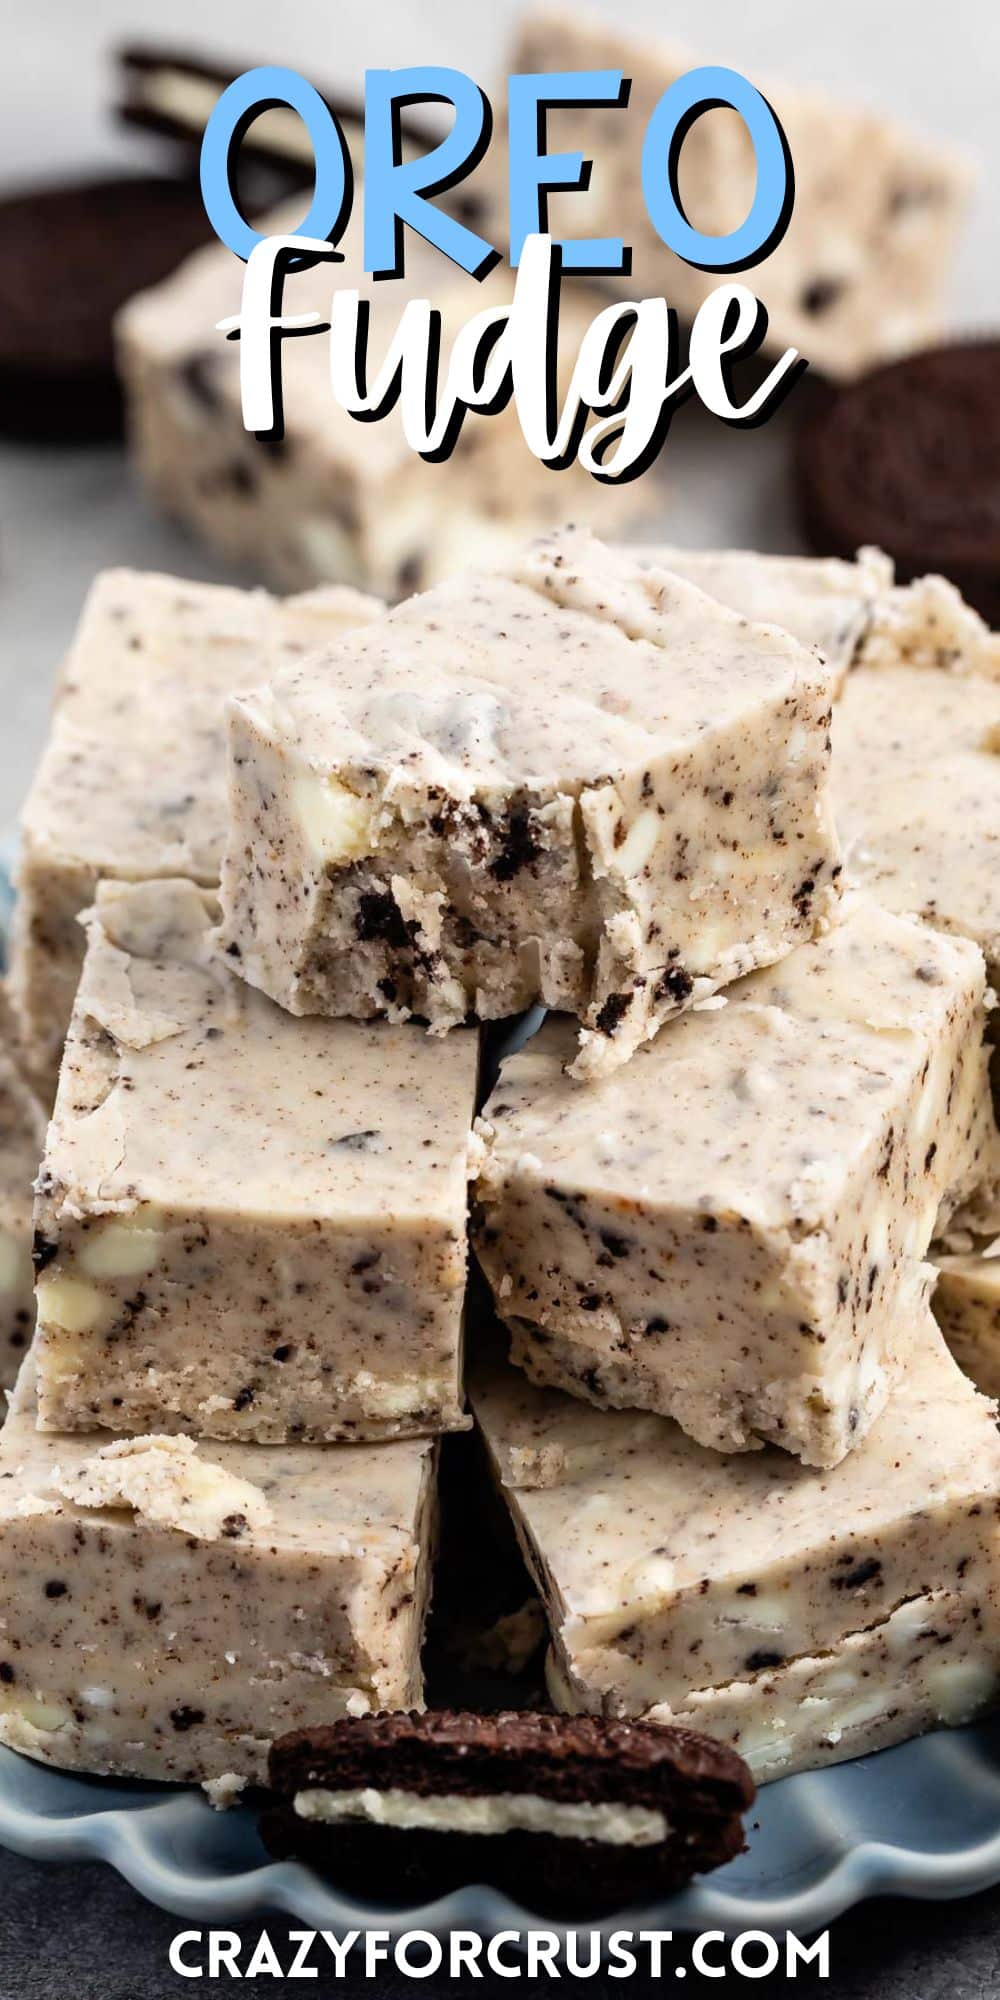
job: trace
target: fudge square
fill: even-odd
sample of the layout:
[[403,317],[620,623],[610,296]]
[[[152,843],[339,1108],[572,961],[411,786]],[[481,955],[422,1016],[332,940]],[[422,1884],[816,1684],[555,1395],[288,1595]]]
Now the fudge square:
[[973,938],[983,950],[994,982],[1000,983],[1000,641],[946,580],[931,575],[885,596],[833,715],[833,782],[836,811],[849,877],[892,910],[916,913],[938,928]]
[[892,591],[894,571],[891,559],[873,546],[860,549],[855,559],[789,556],[740,550],[697,550],[637,546],[632,552],[638,561],[677,573],[748,620],[778,626],[823,655],[837,693],[874,627],[883,603]]
[[[409,448],[397,410],[377,423],[359,423],[333,398],[326,336],[285,341],[282,364],[284,439],[264,446],[242,427],[239,346],[214,329],[241,310],[242,268],[229,249],[215,243],[194,253],[166,281],[130,300],[116,323],[118,362],[125,390],[130,451],[140,475],[157,504],[228,556],[286,591],[339,580],[396,600],[466,566],[491,561],[564,517],[612,524],[617,539],[642,510],[639,483],[609,488],[574,464],[555,477],[527,448],[514,405],[496,415],[468,415],[447,465],[428,464]],[[292,275],[284,291],[287,312],[315,312],[327,323],[333,291],[357,289],[368,311],[372,374],[387,352],[408,301],[430,298],[441,317],[445,360],[458,331],[474,313],[510,306],[515,278],[503,265],[479,283],[408,230],[405,276],[388,285],[375,282],[364,270],[360,224],[364,190],[356,187],[353,222],[337,246],[341,258]],[[582,341],[605,298],[578,277],[561,286],[558,383],[563,396]],[[286,234],[302,227],[300,197],[258,222],[264,234]]]
[[479,1046],[471,1030],[435,1043],[416,1027],[294,1020],[235,976],[212,938],[214,903],[191,883],[102,884],[89,923],[89,945],[41,1174],[36,1212],[39,1413],[42,1428],[192,1429],[203,1435],[266,1441],[375,1438],[462,1427],[460,1350],[466,1259],[466,1199]]
[[722,1458],[687,1438],[666,1418],[630,1412],[601,1413],[490,1360],[472,1375],[472,1403],[551,1626],[550,1689],[558,1708],[692,1726],[731,1743],[759,1781],[877,1749],[937,1724],[965,1722],[1000,1696],[1000,1446],[993,1405],[977,1394],[952,1361],[922,1299],[904,1341],[911,1360],[886,1411],[857,1450],[832,1472],[810,1471],[774,1449]]
[[219,1781],[223,1799],[243,1781],[264,1782],[270,1741],[291,1728],[422,1703],[420,1644],[429,1585],[435,1509],[435,1442],[401,1441],[376,1447],[200,1445],[185,1435],[114,1439],[106,1432],[53,1438],[35,1427],[33,1366],[28,1359],[0,1443],[0,1741],[49,1764],[96,1773],[191,1782]]
[[937,1272],[932,1301],[934,1312],[957,1363],[985,1395],[1000,1396],[1000,1237],[977,1244],[971,1238],[968,1250],[935,1250],[932,1261]]
[[420,1016],[441,1032],[467,1017],[506,1017],[540,999],[585,1021],[577,1072],[591,1076],[626,1059],[670,1015],[813,934],[836,908],[840,862],[827,789],[830,677],[817,656],[775,628],[752,625],[682,580],[571,529],[535,543],[499,570],[463,575],[397,608],[378,624],[231,704],[232,821],[223,881],[224,936],[248,979],[296,1014]]
[[136,880],[183,875],[210,886],[219,880],[226,821],[225,696],[252,684],[282,662],[375,615],[382,607],[350,590],[326,590],[282,602],[261,593],[115,569],[99,575],[91,590],[58,685],[51,733],[24,810],[11,971],[12,996],[29,1066],[51,1097],[82,962],[84,938],[77,920],[104,875]]
[[857,894],[846,899],[840,924],[731,989],[721,1008],[685,1014],[617,1073],[584,1090],[563,1073],[573,1030],[554,1018],[504,1064],[479,1127],[487,1149],[479,1174],[473,1240],[512,1340],[512,1358],[536,1380],[606,1405],[648,1408],[673,1416],[690,1435],[725,1452],[771,1440],[811,1464],[832,1466],[863,1438],[885,1402],[909,1325],[899,1306],[931,1243],[940,1208],[947,1216],[996,1165],[983,1040],[985,969],[977,947],[889,914]]
[[4,1035],[5,1013],[0,1000],[0,1390],[12,1387],[29,1342],[35,1319],[34,1280],[31,1255],[33,1187],[44,1145],[45,1121],[40,1106],[19,1072],[8,1038]]
[[[961,152],[832,94],[750,74],[781,120],[794,169],[794,206],[787,230],[775,249],[753,267],[750,283],[768,310],[767,351],[797,347],[824,376],[851,377],[881,361],[926,345],[941,328],[947,283],[973,187],[969,162]],[[625,30],[564,7],[539,4],[525,13],[507,62],[507,74],[615,69],[632,81],[627,112],[585,106],[548,110],[548,144],[553,153],[569,145],[595,164],[587,190],[550,193],[546,224],[555,237],[621,238],[634,249],[629,274],[603,276],[602,283],[627,299],[659,292],[683,318],[691,319],[719,281],[719,273],[696,269],[665,247],[649,219],[640,181],[643,138],[657,101],[700,60],[682,44]],[[695,227],[715,236],[729,234],[743,223],[754,199],[757,164],[747,130],[737,113],[718,108],[689,128],[676,166],[680,200]],[[507,223],[507,159],[495,144],[483,168],[487,235],[503,244]]]

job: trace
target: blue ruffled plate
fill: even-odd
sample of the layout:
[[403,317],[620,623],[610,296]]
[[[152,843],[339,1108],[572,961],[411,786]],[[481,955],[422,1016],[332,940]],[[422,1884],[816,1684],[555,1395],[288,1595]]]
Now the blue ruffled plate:
[[[646,1926],[682,1930],[792,1929],[805,1936],[868,1896],[891,1894],[944,1900],[1000,1884],[1000,1723],[999,1719],[956,1732],[940,1732],[866,1759],[782,1780],[765,1788],[750,1819],[748,1851],[718,1872],[642,1916]],[[416,1927],[443,1932],[458,1925],[484,1933],[528,1927],[538,1916],[483,1885],[473,1885],[433,1904],[403,1908],[360,1904],[297,1864],[268,1861],[249,1806],[216,1813],[199,1791],[89,1779],[57,1772],[0,1748],[0,1844],[46,1861],[104,1859],[154,1904],[207,1926],[279,1910],[314,1928],[347,1929],[375,1922],[393,1932]],[[10,849],[0,846],[0,943],[12,902],[7,869]]]

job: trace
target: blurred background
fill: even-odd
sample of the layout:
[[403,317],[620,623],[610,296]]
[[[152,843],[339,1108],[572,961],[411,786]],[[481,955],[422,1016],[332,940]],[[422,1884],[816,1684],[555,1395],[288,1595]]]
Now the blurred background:
[[[125,43],[163,38],[197,56],[217,56],[237,69],[270,59],[300,69],[314,80],[359,93],[365,67],[434,60],[467,69],[487,86],[502,72],[518,8],[513,0],[473,9],[465,0],[383,0],[377,6],[302,0],[173,0],[168,11],[131,0],[17,0],[6,16],[0,133],[0,191],[116,165],[155,170],[168,156],[157,138],[125,129],[114,118],[115,52]],[[980,329],[995,321],[1000,241],[1000,9],[995,0],[956,0],[934,9],[918,0],[765,0],[751,8],[742,0],[617,0],[602,11],[624,28],[649,29],[687,43],[698,57],[825,88],[967,147],[981,178],[956,269],[949,319],[954,330]],[[115,562],[222,579],[233,573],[188,535],[153,515],[117,447],[42,447],[0,442],[0,833],[14,819],[43,736],[52,679],[94,571]],[[739,545],[794,550],[801,546],[787,487],[787,415],[753,433],[732,432],[691,406],[681,412],[659,471],[648,477],[649,507],[642,534],[692,545]]]

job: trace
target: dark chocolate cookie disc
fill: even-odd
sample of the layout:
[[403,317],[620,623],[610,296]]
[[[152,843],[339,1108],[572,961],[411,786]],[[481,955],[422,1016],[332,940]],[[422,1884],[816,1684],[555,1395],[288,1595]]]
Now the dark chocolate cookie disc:
[[797,440],[797,486],[804,529],[817,552],[848,557],[866,542],[879,545],[894,558],[900,582],[931,571],[946,575],[992,626],[1000,625],[1000,341],[980,340],[943,346],[910,356],[819,397]]
[[0,201],[0,431],[11,437],[54,442],[92,441],[118,436],[122,427],[122,401],[114,364],[112,325],[117,310],[135,293],[165,278],[191,251],[212,237],[196,177],[113,176],[17,192]]

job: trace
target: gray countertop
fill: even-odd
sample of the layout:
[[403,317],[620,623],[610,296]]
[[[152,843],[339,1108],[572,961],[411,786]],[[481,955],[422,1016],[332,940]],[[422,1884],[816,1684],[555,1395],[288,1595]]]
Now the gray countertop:
[[[0,1928],[0,2000],[61,2000],[69,1991],[75,2000],[156,2000],[218,1983],[187,1980],[169,1970],[169,1940],[188,1925],[145,1904],[122,1881],[98,1867],[60,1869],[4,1856]],[[1000,1990],[1000,1893],[960,1903],[920,1906],[904,1902],[876,1903],[839,1922],[830,1939],[830,1980],[821,1983],[808,1969],[792,1982],[782,1975],[750,1982],[731,1975],[710,1980],[690,1973],[681,1990],[721,2000],[747,1994],[796,1996],[801,2000],[995,2000]],[[270,1979],[269,1989],[296,1990],[321,2000],[337,1992],[347,2000],[376,1991],[380,2000],[399,2000],[422,1991],[432,2000],[455,2000],[473,1990],[484,2000],[541,1989],[584,1992],[596,2000],[615,1995],[644,2000],[665,1989],[644,1978],[611,1981],[599,1975],[586,1982],[514,1982],[493,1979],[412,1981],[383,1967],[376,1987],[355,1969],[341,1982],[321,1976],[300,1988]],[[291,1960],[287,1920],[276,1916],[265,1924],[282,1966]],[[232,1926],[245,1945],[240,1956],[244,1966],[264,1924]]]

